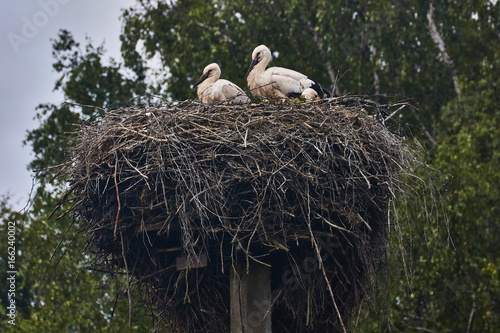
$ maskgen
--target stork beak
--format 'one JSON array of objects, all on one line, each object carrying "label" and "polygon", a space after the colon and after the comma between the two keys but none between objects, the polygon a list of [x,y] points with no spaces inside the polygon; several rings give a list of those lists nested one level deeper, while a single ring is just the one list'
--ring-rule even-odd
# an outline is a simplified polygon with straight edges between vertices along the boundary
[{"label": "stork beak", "polygon": [[253,59],[250,65],[246,74],[245,78],[247,78],[250,73],[254,67],[256,65],[260,62],[259,61],[256,57],[256,59]]},{"label": "stork beak", "polygon": [[202,75],[194,85],[193,88],[195,88],[210,76],[208,75],[210,74],[206,73]]}]

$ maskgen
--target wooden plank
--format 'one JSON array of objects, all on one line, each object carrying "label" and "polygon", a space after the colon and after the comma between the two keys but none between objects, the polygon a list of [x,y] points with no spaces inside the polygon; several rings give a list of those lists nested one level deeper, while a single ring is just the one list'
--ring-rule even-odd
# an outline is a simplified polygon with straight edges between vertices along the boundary
[{"label": "wooden plank", "polygon": [[179,252],[183,250],[183,248],[181,247],[172,247],[174,248],[157,249],[156,252],[159,253],[164,253],[175,252]]},{"label": "wooden plank", "polygon": [[232,268],[230,276],[230,283],[231,333],[272,333],[272,325],[271,316],[272,312],[271,293],[271,268],[257,263],[250,263],[248,274],[246,265],[237,265]]}]

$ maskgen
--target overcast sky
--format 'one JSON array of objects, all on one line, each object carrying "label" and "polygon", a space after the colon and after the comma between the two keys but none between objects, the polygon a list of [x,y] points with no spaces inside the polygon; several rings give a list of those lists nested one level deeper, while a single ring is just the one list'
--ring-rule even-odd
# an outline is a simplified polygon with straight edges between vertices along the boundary
[{"label": "overcast sky", "polygon": [[119,54],[120,45],[119,38],[121,27],[120,15],[121,9],[134,5],[134,0],[0,0],[0,13],[2,18],[0,22],[0,94],[2,102],[0,108],[1,117],[0,124],[0,195],[9,193],[15,208],[23,208],[31,188],[32,178],[26,167],[32,158],[30,146],[23,146],[22,142],[26,136],[26,130],[37,128],[38,124],[34,119],[36,106],[41,103],[51,103],[58,104],[63,102],[62,95],[52,91],[57,76],[52,69],[51,38],[55,38],[60,29],[66,29],[73,33],[76,40],[85,46],[85,36],[91,37],[95,45],[105,42],[106,55],[121,61]]}]

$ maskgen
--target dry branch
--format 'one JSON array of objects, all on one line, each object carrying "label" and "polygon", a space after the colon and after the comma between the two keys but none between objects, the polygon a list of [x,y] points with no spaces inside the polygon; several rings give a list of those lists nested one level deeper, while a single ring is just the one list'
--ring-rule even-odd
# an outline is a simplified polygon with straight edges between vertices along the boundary
[{"label": "dry branch", "polygon": [[445,44],[444,40],[438,30],[436,24],[434,20],[434,8],[433,1],[431,1],[429,6],[429,10],[427,16],[428,21],[429,25],[428,26],[429,32],[433,41],[438,48],[439,49],[440,55],[446,65],[452,72],[452,78],[455,91],[457,95],[460,95],[460,88],[458,80],[458,74],[457,76],[455,65],[451,57],[447,53]]}]

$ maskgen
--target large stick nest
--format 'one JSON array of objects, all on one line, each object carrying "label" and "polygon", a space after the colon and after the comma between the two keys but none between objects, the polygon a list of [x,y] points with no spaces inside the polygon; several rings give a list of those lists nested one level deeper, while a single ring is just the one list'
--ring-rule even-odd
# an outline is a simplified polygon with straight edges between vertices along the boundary
[{"label": "large stick nest", "polygon": [[[273,312],[273,332],[330,332],[345,326],[348,312],[368,297],[375,270],[386,248],[389,203],[401,188],[401,175],[410,171],[416,159],[404,143],[361,106],[341,106],[331,101],[316,103],[249,106],[210,106],[188,103],[165,107],[134,107],[108,112],[101,121],[81,126],[78,135],[79,143],[67,168],[76,217],[89,239],[89,248],[96,252],[96,264],[104,265],[112,272],[127,272],[146,293],[146,299],[174,332],[229,332],[229,273],[233,265],[257,262],[272,266]],[[176,261],[181,256],[193,265],[202,254],[208,257],[208,267],[177,270]]]}]

